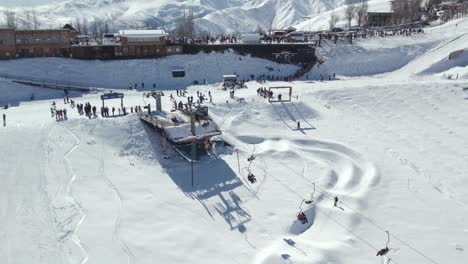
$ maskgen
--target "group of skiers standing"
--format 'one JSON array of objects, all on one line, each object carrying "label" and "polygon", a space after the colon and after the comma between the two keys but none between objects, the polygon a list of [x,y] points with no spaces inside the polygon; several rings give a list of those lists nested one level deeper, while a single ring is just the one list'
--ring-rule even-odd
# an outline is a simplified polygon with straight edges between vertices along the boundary
[{"label": "group of skiers standing", "polygon": [[67,110],[65,109],[59,109],[55,111],[55,117],[57,121],[66,120],[68,119],[67,114]]},{"label": "group of skiers standing", "polygon": [[96,106],[90,106],[92,105],[88,102],[84,104],[86,105],[81,104],[77,104],[77,109],[79,114],[81,115],[85,114],[87,117],[91,119],[93,116],[97,118],[96,109],[97,111]]},{"label": "group of skiers standing", "polygon": [[273,91],[268,91],[266,87],[261,87],[257,89],[257,95],[266,98],[264,99],[273,97]]},{"label": "group of skiers standing", "polygon": [[68,120],[67,114],[67,110],[65,109],[58,109],[57,110],[55,101],[54,100],[50,109],[52,118],[53,117],[55,117],[56,121]]}]

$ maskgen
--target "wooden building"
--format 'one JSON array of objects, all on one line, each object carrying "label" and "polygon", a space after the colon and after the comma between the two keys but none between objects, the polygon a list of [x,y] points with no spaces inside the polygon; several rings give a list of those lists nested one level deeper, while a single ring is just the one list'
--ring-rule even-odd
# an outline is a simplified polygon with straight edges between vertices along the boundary
[{"label": "wooden building", "polygon": [[60,29],[58,30],[16,30],[16,49],[18,57],[48,57],[61,56],[66,57],[69,53],[71,44],[76,36],[76,31],[72,31],[68,29]]},{"label": "wooden building", "polygon": [[15,35],[15,31],[14,29],[4,28],[0,28],[0,59],[11,59],[16,57],[16,46]]},{"label": "wooden building", "polygon": [[121,30],[118,35],[119,43],[120,45],[115,46],[115,57],[134,58],[148,58],[161,57],[176,54],[181,54],[183,51],[181,46],[168,46],[168,34],[163,30]]},{"label": "wooden building", "polygon": [[59,56],[68,57],[71,45],[75,40],[77,32],[68,28],[52,30],[27,30],[5,29],[0,29],[0,59],[8,59],[24,57],[46,57]]}]

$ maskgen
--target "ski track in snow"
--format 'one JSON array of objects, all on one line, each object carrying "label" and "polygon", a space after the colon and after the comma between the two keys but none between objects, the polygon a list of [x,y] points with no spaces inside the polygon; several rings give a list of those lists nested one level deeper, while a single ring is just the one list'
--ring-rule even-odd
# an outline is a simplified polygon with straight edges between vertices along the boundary
[{"label": "ski track in snow", "polygon": [[135,256],[131,250],[125,242],[120,236],[120,231],[122,223],[122,219],[123,205],[122,195],[118,189],[106,175],[104,167],[105,166],[104,151],[104,143],[101,149],[101,159],[100,157],[98,176],[99,177],[103,178],[107,185],[111,188],[119,202],[119,212],[114,225],[113,237],[117,240],[122,250],[125,254],[127,258],[127,263],[132,263],[132,258]]},{"label": "ski track in snow", "polygon": [[[401,142],[405,142],[405,145],[410,146],[414,149],[419,149],[419,146],[415,144],[417,138],[411,138],[407,135],[397,130],[387,123],[377,118],[370,112],[377,110],[375,109],[379,104],[384,109],[391,106],[387,106],[386,100],[395,94],[395,89],[378,89],[384,92],[377,97],[370,93],[362,96],[371,96],[376,103],[367,108],[357,104],[353,104],[354,111],[358,110],[360,114],[365,116],[379,126],[387,134],[391,134]],[[451,187],[439,181],[435,182],[433,178],[425,172],[425,169],[419,166],[413,161],[407,158],[396,149],[388,149],[388,154],[392,157],[397,159],[402,165],[407,166],[418,174],[424,177],[431,186],[441,194],[455,201],[460,205],[466,204],[453,196],[454,192]],[[406,98],[397,102],[404,108],[409,109],[413,116],[419,117],[417,120],[425,121],[425,125],[433,128],[433,130],[438,131],[442,134],[450,134],[452,138],[460,141],[456,144],[466,145],[466,140],[455,132],[451,132],[452,129],[444,125],[436,118],[434,118],[430,115],[425,115],[415,107],[413,103],[409,102]],[[331,100],[336,103],[345,102],[349,98],[355,98],[354,92],[350,91],[333,91],[325,92],[321,91],[319,98],[322,100]],[[464,154],[441,141],[429,135],[424,138],[430,141],[437,145],[438,148],[445,149],[445,153],[453,153],[453,156],[463,157]],[[426,91],[414,90],[410,92],[417,96],[416,98],[422,99],[418,103],[424,102],[427,106],[434,108],[435,112],[439,111],[439,105],[427,99]],[[419,199],[420,193],[415,188],[410,178],[408,178],[408,187]],[[418,126],[413,122],[409,122],[405,125],[418,130]],[[439,164],[447,171],[450,171],[450,167],[443,163]],[[405,122],[407,119],[402,118],[401,121]],[[442,118],[448,116],[447,112]],[[433,96],[437,96],[436,92]]]},{"label": "ski track in snow", "polygon": [[89,258],[88,252],[85,246],[81,241],[77,233],[79,230],[79,228],[86,218],[86,214],[80,203],[73,195],[73,190],[72,192],[73,185],[77,178],[76,174],[74,173],[72,164],[69,157],[76,149],[80,147],[81,141],[79,137],[72,131],[64,125],[61,126],[72,136],[75,141],[74,145],[66,152],[64,156],[64,160],[66,164],[66,170],[67,174],[70,178],[66,188],[66,192],[71,200],[78,210],[80,215],[80,219],[74,230],[73,229],[72,239],[75,243],[80,249],[83,255],[80,264],[86,264]]}]

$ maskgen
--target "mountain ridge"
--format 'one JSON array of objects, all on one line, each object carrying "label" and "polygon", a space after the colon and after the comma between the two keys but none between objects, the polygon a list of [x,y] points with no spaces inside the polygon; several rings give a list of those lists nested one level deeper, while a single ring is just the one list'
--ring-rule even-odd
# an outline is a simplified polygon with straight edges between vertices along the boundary
[{"label": "mountain ridge", "polygon": [[[346,0],[220,0],[154,0],[148,1],[136,0],[67,0],[34,7],[38,14],[41,24],[41,28],[54,28],[67,23],[74,23],[78,17],[82,21],[85,17],[90,24],[97,22],[102,24],[107,21],[112,29],[125,28],[164,27],[169,30],[174,29],[184,10],[193,9],[197,31],[202,32],[208,32],[213,34],[238,32],[253,32],[259,27],[265,30],[272,28],[284,28],[298,23],[306,18],[320,14],[343,5]],[[27,23],[25,13],[30,7],[18,7],[11,8],[17,15],[17,23],[19,28],[24,28]],[[0,20],[0,24],[4,24],[3,16]],[[0,12],[7,7],[0,7]]]}]

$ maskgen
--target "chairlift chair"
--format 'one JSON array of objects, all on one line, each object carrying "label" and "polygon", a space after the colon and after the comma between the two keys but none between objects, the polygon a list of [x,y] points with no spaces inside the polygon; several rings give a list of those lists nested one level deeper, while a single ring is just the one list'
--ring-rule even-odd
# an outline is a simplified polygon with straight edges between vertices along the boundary
[{"label": "chairlift chair", "polygon": [[248,163],[249,162],[253,162],[251,161],[255,160],[256,156],[252,154],[251,156],[247,158]]},{"label": "chairlift chair", "polygon": [[385,231],[387,234],[387,240],[386,247],[382,249],[377,252],[376,256],[385,256],[389,251],[388,245],[389,245],[390,240],[390,236],[389,231]]},{"label": "chairlift chair", "polygon": [[248,179],[252,184],[256,182],[256,178],[254,174],[253,173],[249,171],[248,177],[247,177]]},{"label": "chairlift chair", "polygon": [[316,190],[315,187],[315,183],[313,183],[314,189],[311,195],[311,196],[310,200],[305,200],[303,201],[307,204],[312,204],[314,201],[314,195]]}]

